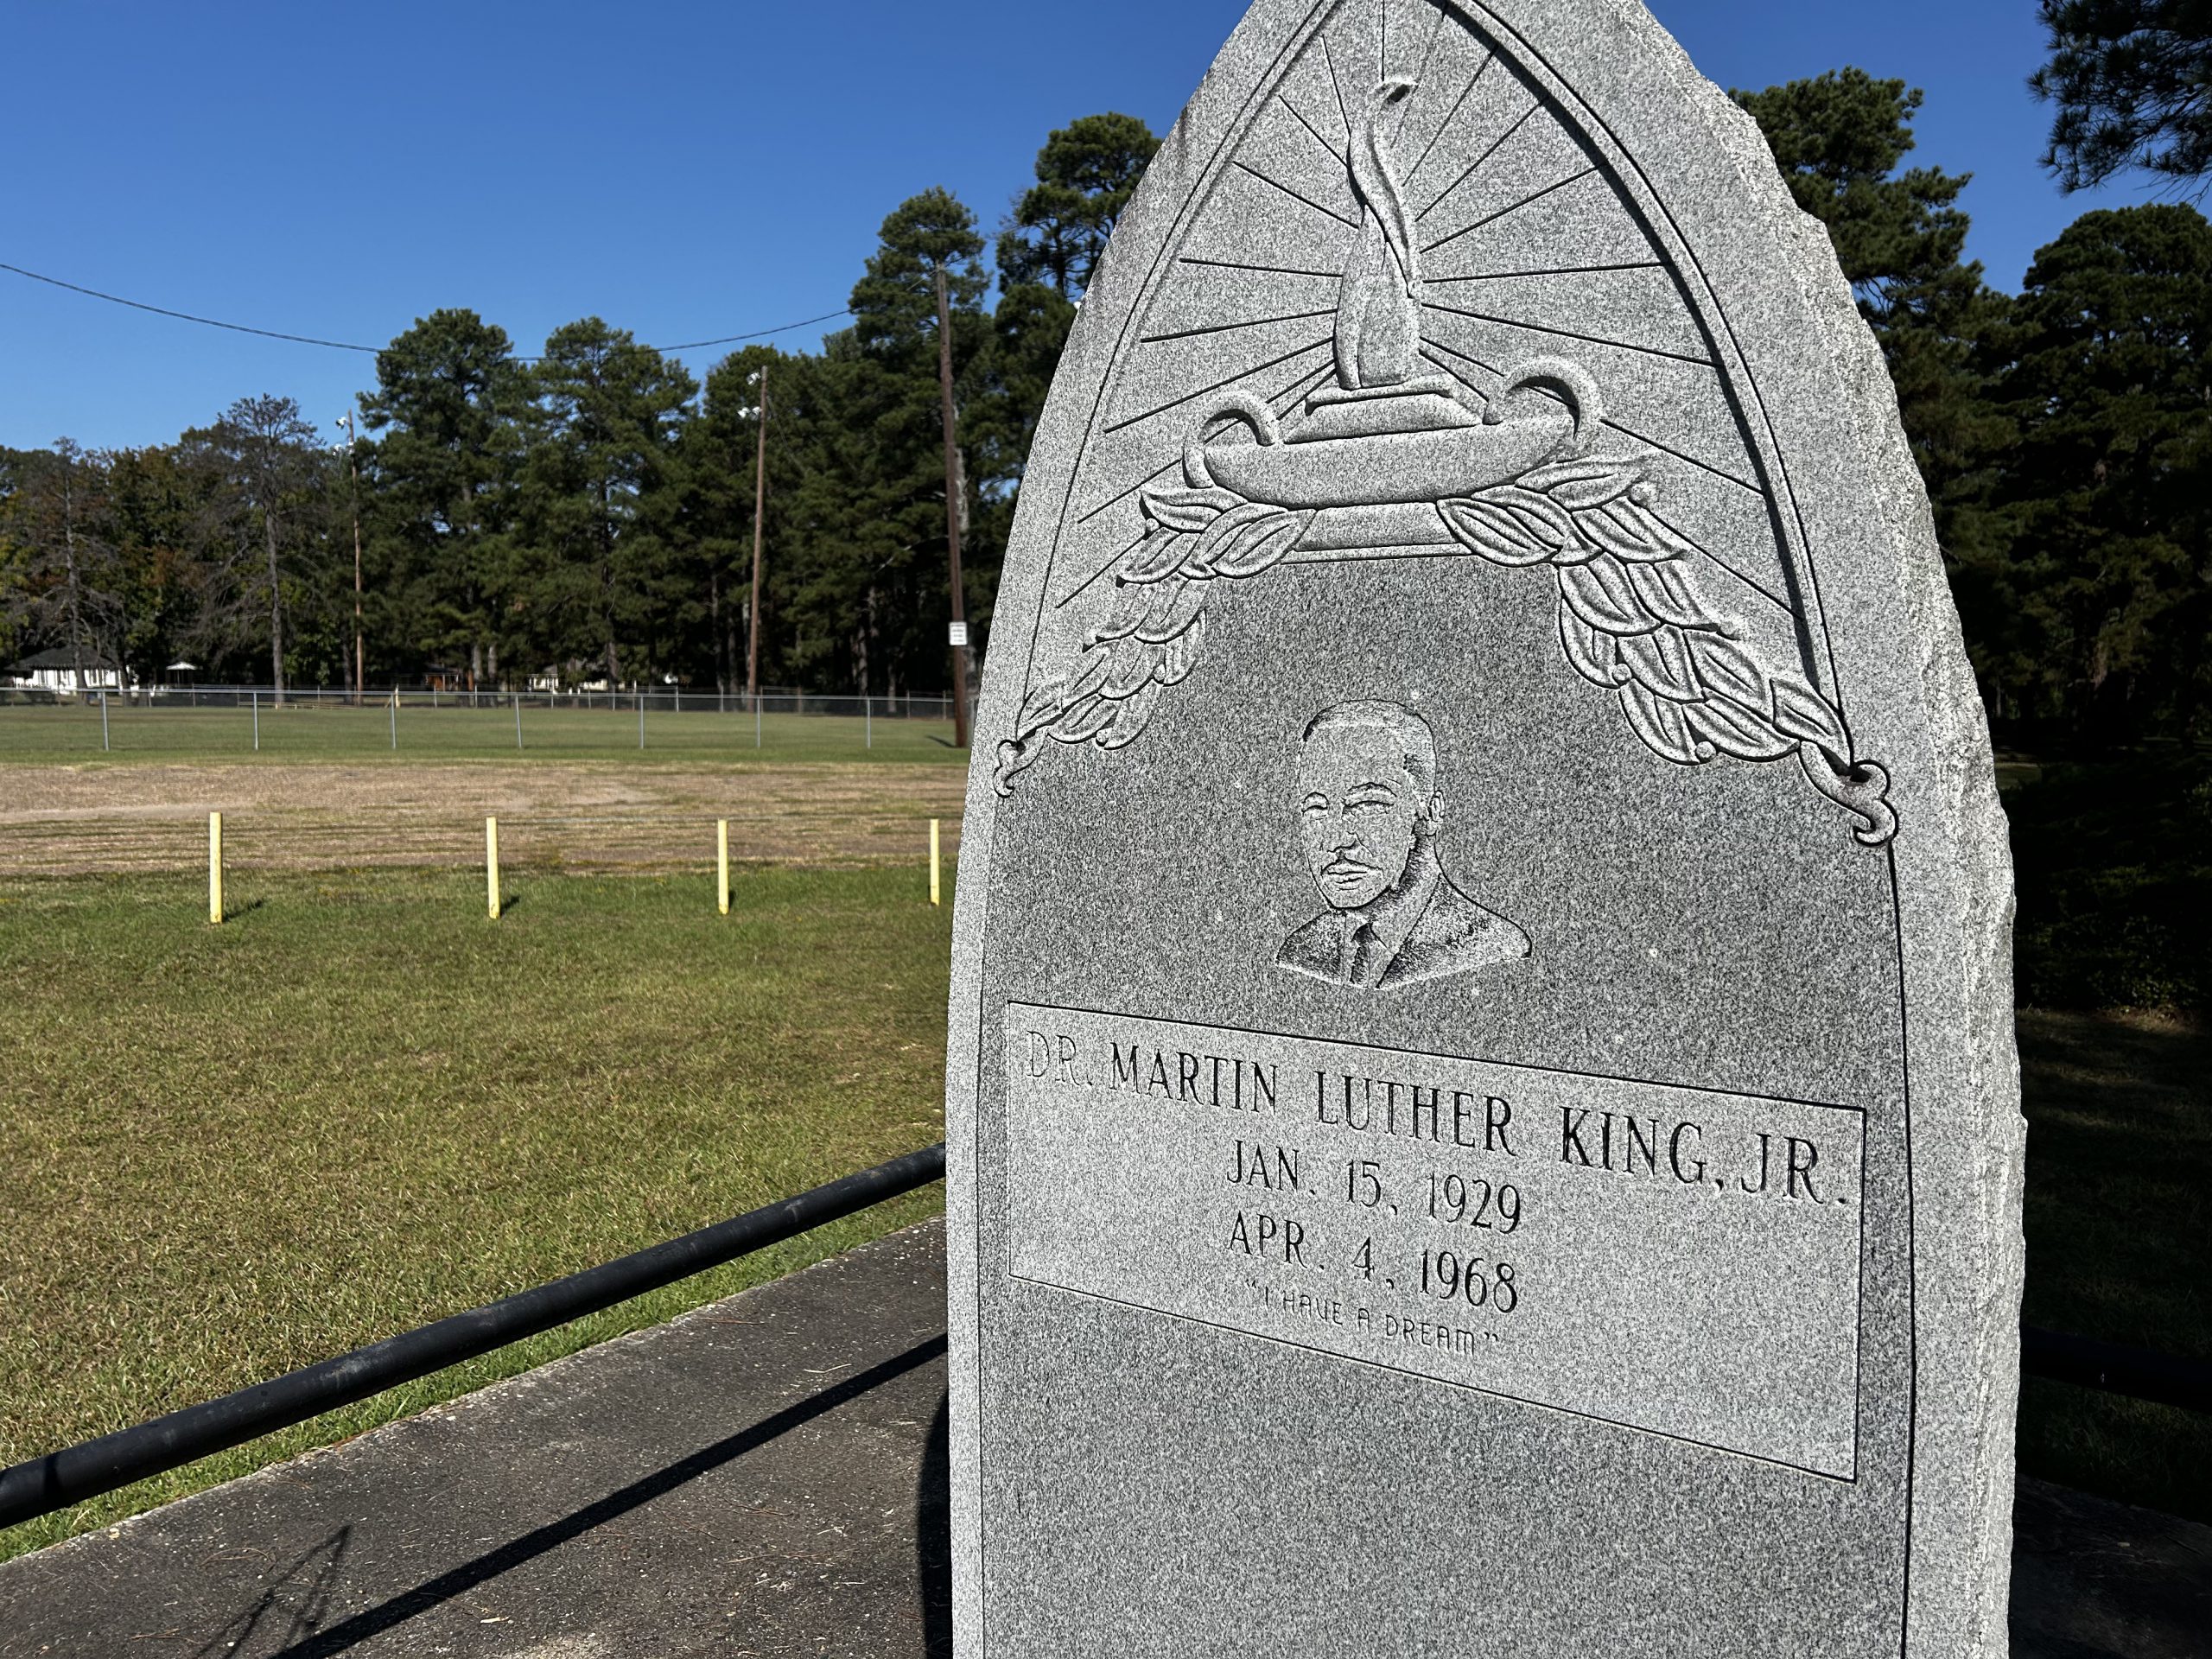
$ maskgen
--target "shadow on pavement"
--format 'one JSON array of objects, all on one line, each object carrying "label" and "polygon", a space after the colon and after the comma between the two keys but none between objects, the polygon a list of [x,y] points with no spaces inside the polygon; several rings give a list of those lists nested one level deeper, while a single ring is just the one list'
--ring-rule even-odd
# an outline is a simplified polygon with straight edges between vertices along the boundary
[{"label": "shadow on pavement", "polygon": [[[297,1637],[271,1655],[270,1659],[329,1659],[601,1527],[945,1354],[947,1341],[940,1335],[830,1387],[726,1439],[696,1452],[556,1521],[534,1529],[414,1588],[321,1630],[314,1630],[315,1605],[326,1597],[339,1560],[334,1552],[292,1618]],[[342,1552],[344,1531],[319,1548],[230,1624],[204,1654],[239,1652],[221,1643],[251,1633],[264,1604],[273,1608],[283,1600],[284,1587],[334,1544]],[[944,1647],[936,1647],[933,1624],[931,1653],[950,1653],[948,1611]],[[932,1433],[932,1453],[942,1459],[941,1442]],[[932,1478],[925,1472],[922,1488],[926,1494]]]},{"label": "shadow on pavement", "polygon": [[949,1402],[941,1397],[932,1418],[924,1451],[916,1499],[918,1562],[925,1659],[952,1659],[952,1631],[949,1441]]},{"label": "shadow on pavement", "polygon": [[239,1659],[256,1649],[248,1645],[263,1634],[277,1644],[289,1644],[313,1635],[326,1619],[353,1529],[344,1525],[302,1555],[264,1588],[255,1601],[194,1650],[192,1659]]}]

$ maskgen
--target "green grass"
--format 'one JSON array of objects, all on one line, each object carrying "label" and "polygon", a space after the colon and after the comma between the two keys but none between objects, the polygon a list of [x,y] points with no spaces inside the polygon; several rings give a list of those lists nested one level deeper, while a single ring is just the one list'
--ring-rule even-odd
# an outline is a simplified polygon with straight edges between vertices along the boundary
[{"label": "green grass", "polygon": [[[2082,763],[1999,765],[2014,858],[2018,907],[2014,936],[2024,1111],[2029,1122],[2024,1224],[2028,1244],[2024,1318],[2049,1329],[2212,1361],[2212,1041],[2203,1020],[2212,1005],[2212,772],[2203,755],[2171,750]],[[2113,1497],[2212,1522],[2212,1418],[2064,1384],[2026,1379],[2018,1425],[2019,1465],[2026,1472]]]},{"label": "green grass", "polygon": [[2101,763],[2045,766],[2005,789],[2019,903],[2015,934],[2017,997],[2023,1007],[2063,1008],[2147,1008],[2212,1012],[2212,769],[2204,755],[2169,753],[2129,756]]},{"label": "green grass", "polygon": [[[2048,1329],[2212,1361],[2212,1036],[2186,1020],[2027,1012],[2019,1018],[2024,1109],[2029,1123],[2024,1221],[2027,1248],[2024,1319]],[[2030,1474],[2202,1521],[2212,1521],[2212,1417],[2069,1385],[2029,1379],[2023,1387],[2018,1438],[2020,1466]]]},{"label": "green grass", "polygon": [[[196,876],[0,880],[0,1463],[38,1454],[580,1268],[939,1138],[948,912],[925,905],[917,871],[746,873],[732,917],[716,918],[700,879],[584,878],[523,868],[509,873],[510,914],[486,922],[479,872],[234,872],[230,925],[207,928]],[[2142,762],[2008,776],[2021,905],[2022,1046],[2029,1138],[2027,1319],[2057,1330],[2212,1358],[2212,1039],[2191,1019],[2051,1011],[2121,1004],[2201,1007],[2210,937],[2202,766]],[[935,1188],[727,1268],[0,1537],[3,1556],[351,1434],[797,1266],[935,1209]],[[2077,1389],[2029,1382],[2019,1421],[2022,1468],[2080,1488],[2212,1521],[2212,1420]],[[251,760],[230,713],[116,710],[117,762]],[[263,760],[341,760],[381,733],[382,710],[264,714]],[[86,710],[0,709],[0,761],[86,761]],[[406,711],[423,736],[400,760],[497,758],[512,713]],[[529,758],[620,758],[605,712],[524,712]],[[781,715],[763,725],[775,760],[863,759],[856,722]],[[750,723],[691,713],[648,717],[649,761],[697,738],[696,755],[744,759]],[[874,759],[963,762],[926,728],[878,721]]]},{"label": "green grass", "polygon": [[[516,874],[504,918],[486,919],[480,877],[467,871],[242,874],[232,883],[233,921],[208,928],[193,882],[89,878],[0,883],[0,999],[9,1011],[0,1087],[0,1463],[16,1461],[226,1391],[736,1213],[939,1139],[950,911],[923,903],[914,871],[747,873],[729,918],[718,918],[699,880]],[[0,1554],[17,1553],[380,1423],[797,1266],[935,1211],[934,1187],[723,1269],[61,1515],[0,1533]]]},{"label": "green grass", "polygon": [[149,762],[167,763],[352,761],[405,764],[468,760],[676,760],[932,762],[964,766],[968,752],[954,748],[950,721],[763,713],[757,747],[752,715],[715,712],[710,698],[681,713],[648,709],[641,752],[635,709],[522,708],[519,755],[513,708],[431,707],[427,698],[406,700],[397,715],[397,748],[388,709],[325,704],[261,708],[257,753],[251,709],[110,705],[105,750],[99,703],[0,707],[0,766]]}]

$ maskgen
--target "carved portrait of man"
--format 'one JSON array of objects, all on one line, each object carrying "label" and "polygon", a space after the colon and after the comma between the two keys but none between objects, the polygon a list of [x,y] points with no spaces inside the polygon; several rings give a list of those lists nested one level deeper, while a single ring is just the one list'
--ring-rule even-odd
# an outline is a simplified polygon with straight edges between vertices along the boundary
[{"label": "carved portrait of man", "polygon": [[1301,739],[1296,784],[1302,849],[1325,909],[1285,939],[1276,960],[1280,968],[1344,985],[1378,988],[1464,974],[1530,954],[1530,938],[1517,925],[1474,901],[1444,873],[1436,843],[1443,814],[1433,734],[1421,716],[1393,702],[1355,700],[1323,709],[1307,724]]}]

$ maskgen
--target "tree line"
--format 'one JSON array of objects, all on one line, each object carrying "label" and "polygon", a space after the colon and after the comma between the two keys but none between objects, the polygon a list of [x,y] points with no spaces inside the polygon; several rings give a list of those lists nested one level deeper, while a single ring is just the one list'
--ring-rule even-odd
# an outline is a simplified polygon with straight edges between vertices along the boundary
[{"label": "tree line", "polygon": [[748,345],[696,378],[683,365],[597,316],[562,326],[527,358],[503,328],[466,308],[434,311],[377,354],[377,386],[360,399],[356,443],[330,445],[286,397],[247,397],[171,444],[96,452],[64,439],[45,452],[0,451],[0,665],[42,648],[158,683],[169,663],[190,660],[203,678],[344,687],[353,679],[356,524],[358,521],[366,681],[375,685],[437,676],[480,688],[535,680],[738,688],[746,682],[757,458],[766,474],[760,683],[880,696],[940,695],[949,677],[946,520],[937,297],[939,274],[947,286],[968,613],[983,638],[1029,438],[1090,272],[1158,141],[1140,119],[1108,113],[1052,132],[988,261],[975,214],[946,190],[925,190],[893,210],[849,300],[852,322],[813,353]]},{"label": "tree line", "polygon": [[[2212,735],[2212,224],[2183,200],[2085,213],[2036,254],[2016,296],[1989,287],[1980,265],[1961,258],[1969,220],[1956,201],[1971,176],[1907,164],[1920,92],[1849,69],[1735,97],[1761,126],[1799,206],[1824,223],[1891,372],[1905,431],[1926,484],[1968,649],[1986,706],[2000,731],[2035,746],[2097,749],[2152,739],[2202,741]],[[2212,35],[2175,0],[2043,0],[2054,55],[2034,85],[2057,106],[2045,162],[2069,188],[2101,183],[2131,166],[2177,183],[2203,179],[2212,159],[2212,107],[2188,91],[2212,72]]]},{"label": "tree line", "polygon": [[[353,673],[354,521],[359,521],[369,683],[443,674],[473,685],[660,682],[736,689],[746,682],[757,448],[766,409],[760,683],[876,696],[941,695],[950,680],[936,281],[948,285],[967,614],[984,645],[1014,500],[1051,375],[1096,260],[1158,141],[1139,119],[1108,113],[1053,131],[989,251],[972,212],[939,188],[894,208],[850,296],[851,324],[812,353],[747,346],[696,380],[684,366],[597,317],[563,326],[525,359],[503,329],[467,309],[435,311],[382,351],[353,448],[326,448],[289,398],[248,397],[174,443],[136,450],[0,452],[0,662],[45,645],[153,678],[181,656],[215,677],[345,685]],[[1799,206],[1822,220],[1891,372],[1906,431],[1927,484],[1972,658],[1993,717],[2040,741],[2090,746],[2212,734],[2212,380],[2204,353],[2212,302],[2212,224],[2185,201],[2086,213],[2038,252],[2013,296],[1965,259],[1964,175],[1909,163],[1920,92],[1848,68],[1736,97],[1763,130]],[[2200,188],[2211,149],[2187,62],[2207,63],[2203,31],[2174,0],[2043,0],[2053,54],[2036,87],[2056,106],[2047,164],[2071,188],[2134,167]]]}]

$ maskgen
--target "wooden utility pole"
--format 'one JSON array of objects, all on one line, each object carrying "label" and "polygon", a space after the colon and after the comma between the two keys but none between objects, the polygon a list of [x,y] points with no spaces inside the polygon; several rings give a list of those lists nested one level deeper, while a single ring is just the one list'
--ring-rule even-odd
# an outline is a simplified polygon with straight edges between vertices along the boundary
[{"label": "wooden utility pole", "polygon": [[354,577],[355,669],[353,702],[355,707],[363,705],[365,692],[365,653],[363,613],[363,568],[359,511],[359,478],[357,438],[353,414],[349,411],[341,423],[348,432],[348,448],[352,474],[351,509],[354,559]]},{"label": "wooden utility pole", "polygon": [[962,503],[953,387],[948,286],[944,268],[939,264],[935,276],[939,346],[942,417],[944,441],[951,628],[950,632],[954,671],[955,747],[969,747],[966,629],[961,559],[960,511]]},{"label": "wooden utility pole", "polygon": [[762,546],[765,508],[765,440],[768,406],[768,368],[765,363],[759,372],[760,397],[757,408],[756,499],[748,626],[747,695],[748,705],[757,709],[759,632],[761,601]]}]

